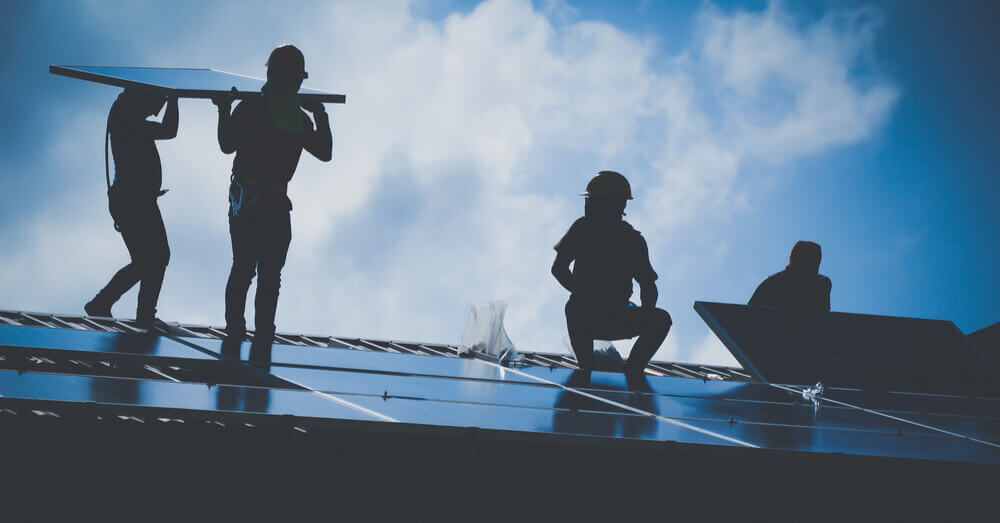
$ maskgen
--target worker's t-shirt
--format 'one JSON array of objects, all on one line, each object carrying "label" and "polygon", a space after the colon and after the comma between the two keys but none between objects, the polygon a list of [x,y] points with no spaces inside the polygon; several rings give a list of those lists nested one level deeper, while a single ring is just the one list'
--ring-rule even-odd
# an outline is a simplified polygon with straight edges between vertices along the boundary
[{"label": "worker's t-shirt", "polygon": [[302,131],[297,133],[283,131],[274,126],[262,96],[241,101],[232,113],[232,128],[236,142],[236,154],[233,164],[234,179],[243,185],[248,197],[254,199],[254,205],[282,207],[290,211],[291,203],[287,196],[287,185],[295,171],[305,144],[312,140],[318,140],[317,132],[308,116],[301,109]]},{"label": "worker's t-shirt", "polygon": [[143,115],[129,114],[126,104],[119,99],[113,103],[109,114],[108,127],[115,170],[115,184],[120,187],[145,193],[154,194],[159,191],[162,183],[162,171],[160,158],[155,144],[154,131],[159,123],[147,121]]},{"label": "worker's t-shirt", "polygon": [[650,264],[647,244],[642,235],[624,220],[610,228],[600,227],[587,217],[580,217],[554,247],[560,255],[568,256],[574,263],[572,270],[573,289],[572,296],[590,308],[609,309],[626,307],[632,294],[633,279],[641,283],[655,281],[658,277]]},{"label": "worker's t-shirt", "polygon": [[830,311],[830,296],[832,285],[831,280],[824,275],[798,272],[787,269],[767,278],[758,286],[747,304],[754,306],[767,306]]}]

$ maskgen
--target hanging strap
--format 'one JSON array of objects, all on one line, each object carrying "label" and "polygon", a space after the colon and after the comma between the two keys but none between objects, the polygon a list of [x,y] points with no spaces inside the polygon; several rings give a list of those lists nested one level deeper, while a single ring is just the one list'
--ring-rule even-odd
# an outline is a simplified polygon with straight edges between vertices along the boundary
[{"label": "hanging strap", "polygon": [[105,164],[106,184],[109,197],[110,197],[111,184],[110,180],[109,165],[109,155],[108,150],[109,146],[110,126],[111,112],[109,111],[106,127],[105,144],[104,154]]}]

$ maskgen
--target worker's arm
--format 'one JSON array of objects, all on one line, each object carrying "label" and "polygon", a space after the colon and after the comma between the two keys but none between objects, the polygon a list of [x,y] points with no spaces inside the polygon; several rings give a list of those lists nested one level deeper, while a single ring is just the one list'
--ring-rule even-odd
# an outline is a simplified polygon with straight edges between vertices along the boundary
[{"label": "worker's arm", "polygon": [[832,282],[829,278],[824,278],[824,297],[823,310],[828,312],[831,310],[830,297],[831,292],[832,288]]},{"label": "worker's arm", "polygon": [[231,114],[231,108],[234,98],[231,94],[212,97],[212,102],[218,107],[218,114],[217,137],[221,151],[225,154],[233,153],[236,149],[236,142],[235,131],[233,127],[233,118]]},{"label": "worker's arm", "polygon": [[572,274],[568,265],[572,262],[572,258],[568,255],[557,251],[557,255],[552,265],[551,272],[556,279],[565,289],[571,293],[573,292],[573,283]]},{"label": "worker's arm", "polygon": [[309,129],[306,133],[304,143],[304,147],[308,152],[321,161],[326,162],[332,160],[332,134],[329,123],[329,117],[322,103],[315,101],[303,99],[300,103],[302,108],[312,113],[316,128],[315,130]]},{"label": "worker's arm", "polygon": [[658,290],[654,280],[639,281],[640,289],[640,299],[642,308],[650,309],[655,307],[658,297]]},{"label": "worker's arm", "polygon": [[179,117],[178,100],[175,96],[167,97],[166,109],[162,122],[157,122],[149,121],[145,122],[150,133],[155,140],[173,139],[177,134]]},{"label": "worker's arm", "polygon": [[758,285],[748,302],[748,305],[753,306],[774,306],[777,301],[774,295],[773,288],[774,276],[767,278]]},{"label": "worker's arm", "polygon": [[156,140],[172,139],[176,136],[178,128],[178,106],[177,97],[173,96],[167,98],[166,108],[162,122],[143,120],[142,125],[141,132]]},{"label": "worker's arm", "polygon": [[640,299],[642,308],[647,309],[655,308],[658,297],[658,290],[655,283],[658,277],[650,262],[647,242],[640,235],[637,243],[638,249],[636,254],[633,277],[639,284],[640,288]]}]

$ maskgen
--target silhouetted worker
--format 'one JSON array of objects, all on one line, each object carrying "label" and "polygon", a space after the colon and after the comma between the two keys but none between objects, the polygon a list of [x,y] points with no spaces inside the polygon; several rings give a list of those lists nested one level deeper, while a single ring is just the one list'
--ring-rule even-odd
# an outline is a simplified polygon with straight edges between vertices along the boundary
[{"label": "silhouetted worker", "polygon": [[808,309],[824,311],[830,311],[830,296],[832,285],[831,279],[818,273],[822,255],[820,244],[808,241],[798,241],[792,249],[786,269],[767,278],[759,285],[748,302],[749,305]]},{"label": "silhouetted worker", "polygon": [[[632,199],[630,185],[623,175],[612,171],[602,171],[587,184],[584,217],[578,219],[555,247],[557,254],[551,272],[562,286],[572,292],[565,309],[570,342],[582,369],[592,369],[593,339],[616,340],[639,336],[625,364],[626,374],[641,373],[668,333],[672,320],[667,312],[655,307],[658,295],[655,281],[658,277],[650,264],[646,242],[639,232],[623,220],[626,201]],[[639,283],[641,306],[637,307],[629,301],[632,294],[633,279]],[[574,261],[572,273],[569,266]]]},{"label": "silhouetted worker", "polygon": [[[162,169],[155,141],[175,138],[178,126],[178,106],[176,97],[169,98],[142,91],[128,89],[121,93],[110,109],[108,120],[108,128],[115,168],[115,178],[109,189],[109,210],[130,254],[131,262],[116,273],[109,282],[84,308],[88,315],[111,317],[111,306],[138,282],[139,288],[136,317],[137,327],[147,329],[152,326],[165,271],[170,255],[165,228],[156,199],[167,191],[161,191]],[[151,116],[158,114],[166,102],[167,107],[161,123],[147,120]]]},{"label": "silhouetted worker", "polygon": [[[292,45],[283,45],[273,50],[267,62],[267,82],[262,88],[262,96],[243,100],[230,115],[231,97],[221,97],[212,101],[219,107],[218,139],[221,150],[227,154],[235,152],[230,189],[229,220],[233,254],[233,263],[226,288],[226,336],[222,349],[223,354],[239,358],[241,343],[246,331],[244,312],[248,290],[255,273],[259,276],[255,301],[255,333],[250,355],[250,362],[265,368],[270,364],[271,344],[275,330],[275,316],[280,284],[280,273],[285,261],[291,238],[290,213],[292,206],[287,194],[287,185],[294,173],[303,148],[324,163],[332,159],[332,138],[328,117],[321,103],[300,98],[297,93],[307,75],[302,52]],[[316,124],[302,111],[300,107],[312,113]]]}]

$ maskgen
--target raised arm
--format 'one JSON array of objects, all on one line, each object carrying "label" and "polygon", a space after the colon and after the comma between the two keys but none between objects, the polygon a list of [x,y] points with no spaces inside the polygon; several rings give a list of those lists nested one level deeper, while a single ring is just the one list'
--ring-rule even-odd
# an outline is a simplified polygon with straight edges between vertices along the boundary
[{"label": "raised arm", "polygon": [[321,161],[326,162],[332,160],[332,134],[329,123],[329,117],[324,108],[322,103],[310,100],[303,99],[300,103],[302,108],[312,113],[316,128],[313,130],[307,130],[304,139],[304,147],[308,152]]},{"label": "raised arm", "polygon": [[225,154],[233,153],[236,149],[236,139],[232,121],[231,108],[234,98],[231,94],[212,98],[212,102],[218,107],[218,114],[217,137],[221,151]]},{"label": "raised arm", "polygon": [[163,122],[153,122],[146,120],[142,122],[144,132],[153,137],[154,140],[169,140],[177,135],[177,96],[172,96],[167,99],[167,109],[163,116]]},{"label": "raised arm", "polygon": [[145,124],[151,135],[156,140],[173,139],[177,134],[179,117],[178,102],[177,96],[167,98],[166,110],[162,122],[146,121]]}]

